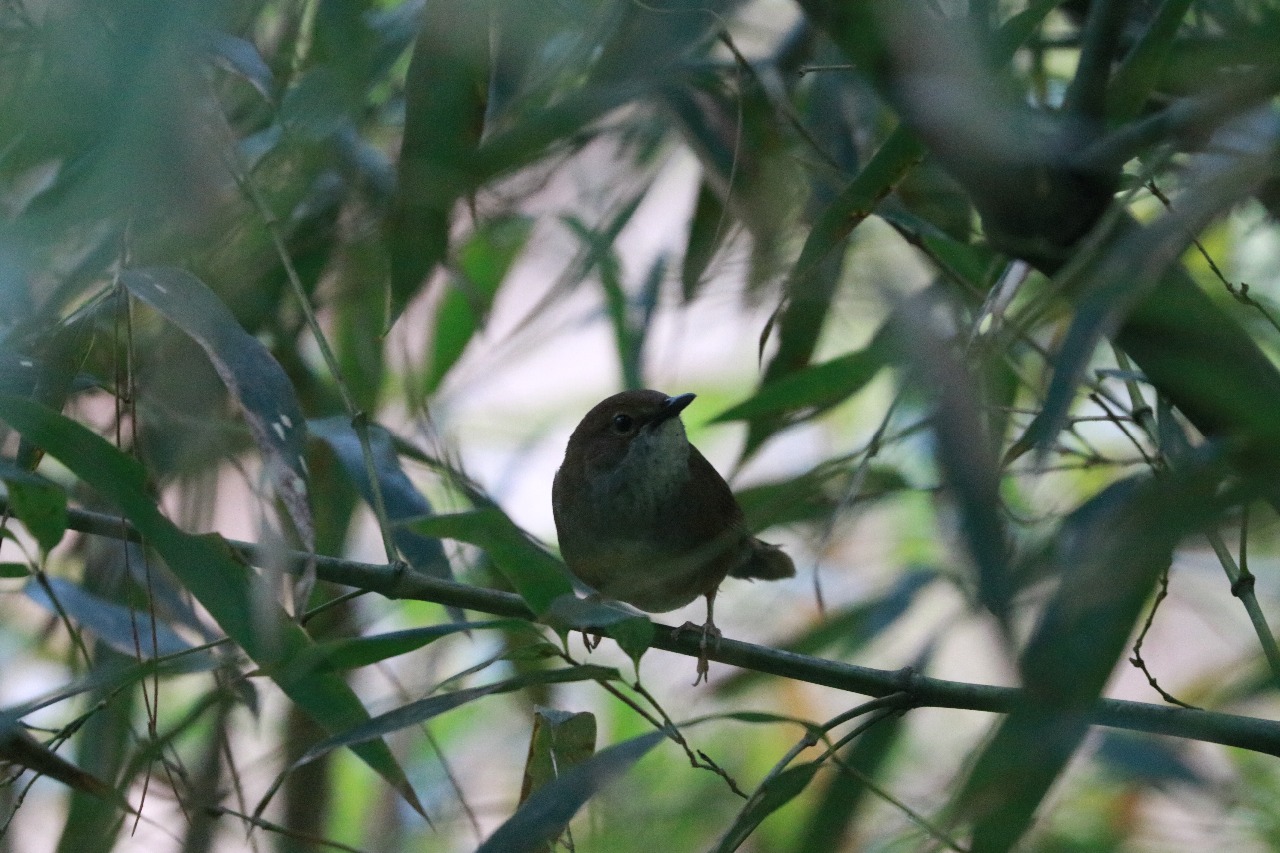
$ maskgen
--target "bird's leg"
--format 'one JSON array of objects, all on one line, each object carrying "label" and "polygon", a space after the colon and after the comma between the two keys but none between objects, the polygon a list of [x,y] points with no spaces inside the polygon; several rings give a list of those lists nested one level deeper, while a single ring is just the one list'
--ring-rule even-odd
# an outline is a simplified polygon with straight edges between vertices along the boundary
[{"label": "bird's leg", "polygon": [[[588,653],[593,652],[601,643],[604,636],[602,632],[588,628],[581,629],[584,646]],[[587,594],[583,600],[588,602],[599,603],[607,600],[598,592],[592,591]]]},{"label": "bird's leg", "polygon": [[722,633],[715,625],[713,619],[714,602],[718,589],[714,589],[706,594],[707,604],[707,618],[704,624],[700,626],[690,621],[680,626],[676,631],[677,636],[688,630],[696,630],[700,632],[699,655],[696,676],[694,686],[708,680],[709,668],[708,650],[718,648]]}]

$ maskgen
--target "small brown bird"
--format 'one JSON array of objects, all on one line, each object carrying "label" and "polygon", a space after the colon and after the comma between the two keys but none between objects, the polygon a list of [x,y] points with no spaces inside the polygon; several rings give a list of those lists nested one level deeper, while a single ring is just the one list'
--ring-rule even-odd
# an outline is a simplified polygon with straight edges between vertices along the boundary
[{"label": "small brown bird", "polygon": [[712,617],[717,588],[726,577],[772,580],[794,576],[793,561],[779,548],[756,539],[746,530],[743,514],[727,483],[688,439],[679,416],[696,395],[668,396],[655,390],[635,390],[612,395],[588,412],[573,432],[553,485],[553,509],[563,558],[574,575],[604,595],[652,613],[671,611],[705,595],[708,618],[702,628],[701,652],[695,684],[707,679],[707,648],[721,637]]}]

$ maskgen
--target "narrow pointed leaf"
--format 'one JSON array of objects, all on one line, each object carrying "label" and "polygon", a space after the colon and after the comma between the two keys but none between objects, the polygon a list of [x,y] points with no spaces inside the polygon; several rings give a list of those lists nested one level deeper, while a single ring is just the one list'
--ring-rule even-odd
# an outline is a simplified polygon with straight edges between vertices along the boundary
[{"label": "narrow pointed leaf", "polygon": [[572,593],[556,598],[544,615],[546,623],[560,631],[603,629],[637,665],[644,652],[651,646],[654,635],[653,622],[644,614],[638,613],[617,602],[578,597]]},{"label": "narrow pointed leaf", "polygon": [[334,671],[354,669],[376,663],[417,650],[439,639],[460,633],[492,629],[518,630],[529,627],[529,623],[519,620],[490,620],[492,621],[450,623],[368,636],[345,638],[316,644],[308,654],[304,654],[292,665]]},{"label": "narrow pointed leaf", "polygon": [[548,708],[536,708],[534,715],[534,724],[521,787],[520,803],[526,802],[532,794],[546,786],[565,772],[589,759],[594,754],[597,733],[596,716],[589,712],[574,713]]},{"label": "narrow pointed leaf", "polygon": [[[192,648],[191,644],[178,635],[168,624],[157,622],[153,627],[151,614],[134,610],[104,599],[63,578],[49,577],[46,581],[59,605],[78,625],[90,631],[100,640],[123,655],[132,657],[140,651],[143,659],[172,655]],[[27,596],[52,613],[56,612],[54,602],[42,585],[30,581],[24,590]],[[153,630],[155,639],[154,647],[152,642]]]},{"label": "narrow pointed leaf", "polygon": [[178,268],[155,267],[124,270],[119,280],[135,296],[151,305],[202,347],[233,398],[239,403],[277,494],[308,550],[314,549],[314,530],[307,492],[307,473],[304,458],[307,435],[306,424],[292,385],[281,366],[261,342],[244,330],[224,303],[194,275]]},{"label": "narrow pointed leaf", "polygon": [[47,553],[59,544],[67,528],[67,496],[64,489],[41,475],[25,471],[12,463],[0,459],[0,480],[4,481],[8,494],[9,507],[36,540],[42,551]]},{"label": "narrow pointed leaf", "polygon": [[981,753],[959,796],[959,810],[974,819],[974,851],[1007,851],[1023,835],[1051,784],[1060,775],[1089,728],[1089,710],[1103,689],[1161,572],[1167,570],[1179,539],[1211,522],[1234,498],[1216,493],[1224,471],[1221,465],[1203,459],[1183,470],[1157,478],[1132,478],[1109,487],[1074,513],[1060,539],[1063,544],[1056,560],[1063,582],[1048,602],[1020,661],[1026,701],[1005,719]]},{"label": "narrow pointed leaf", "polygon": [[731,223],[727,216],[725,207],[716,192],[704,181],[700,186],[691,222],[681,269],[682,296],[685,302],[691,302],[696,298],[704,276],[712,260],[731,229]]},{"label": "narrow pointed leaf", "polygon": [[666,736],[660,732],[653,732],[607,748],[565,773],[535,793],[496,831],[478,848],[477,853],[535,853],[562,833],[581,806],[606,785],[622,775]]},{"label": "narrow pointed leaf", "polygon": [[713,422],[755,419],[821,411],[840,403],[862,390],[891,362],[894,351],[892,327],[886,323],[864,348],[820,364],[802,368],[760,388],[752,397],[716,416]]},{"label": "narrow pointed leaf", "polygon": [[374,740],[407,727],[419,724],[477,699],[496,694],[512,692],[529,686],[571,682],[613,680],[618,677],[616,670],[592,665],[582,665],[566,669],[533,671],[511,679],[482,687],[470,688],[430,697],[410,703],[378,716],[324,740],[309,748],[292,766],[296,768],[336,749],[346,746],[354,747]]},{"label": "narrow pointed leaf", "polygon": [[[427,498],[416,488],[405,473],[395,449],[392,435],[381,425],[370,423],[367,430],[374,471],[385,511],[391,523],[433,514],[434,510]],[[340,416],[309,421],[310,430],[331,448],[369,507],[376,505],[360,440],[348,418]],[[452,569],[439,539],[423,535],[402,527],[394,527],[391,534],[396,547],[413,569],[429,576],[445,579],[453,579]],[[461,619],[461,611],[452,611],[455,618]]]},{"label": "narrow pointed leaf", "polygon": [[494,300],[512,265],[522,250],[532,230],[533,220],[526,217],[513,216],[486,223],[459,248],[457,261],[458,273],[453,276],[448,289],[436,313],[424,390],[429,395],[435,392],[476,334],[483,328]]},{"label": "narrow pointed leaf", "polygon": [[489,557],[536,614],[544,614],[556,598],[573,592],[567,571],[562,562],[536,543],[496,507],[481,510],[438,516],[406,522],[407,528],[424,535],[457,540],[475,545],[485,550]]},{"label": "narrow pointed leaf", "polygon": [[272,72],[252,42],[223,32],[215,32],[210,35],[209,50],[215,62],[230,71],[242,77],[248,82],[266,99],[271,99],[275,84]]},{"label": "narrow pointed leaf", "polygon": [[802,792],[812,780],[821,766],[817,761],[787,768],[781,773],[769,779],[753,794],[714,849],[714,853],[731,853],[739,848],[764,819],[787,804]]},{"label": "narrow pointed leaf", "polygon": [[476,184],[474,156],[483,130],[489,73],[489,2],[485,0],[439,0],[426,4],[405,80],[405,123],[398,165],[396,196],[385,227],[391,264],[391,314],[393,322],[448,253],[450,220],[453,204]]},{"label": "narrow pointed leaf", "polygon": [[[253,575],[219,535],[188,535],[163,515],[149,492],[143,467],[84,426],[25,398],[0,394],[0,418],[59,461],[125,515],[232,640],[273,677],[288,696],[328,731],[343,731],[369,717],[353,690],[337,675],[322,673],[293,674],[287,662],[311,647],[311,640],[280,606],[255,589]],[[398,763],[382,741],[374,741],[353,747],[359,756],[403,795],[417,811],[422,808]]]}]

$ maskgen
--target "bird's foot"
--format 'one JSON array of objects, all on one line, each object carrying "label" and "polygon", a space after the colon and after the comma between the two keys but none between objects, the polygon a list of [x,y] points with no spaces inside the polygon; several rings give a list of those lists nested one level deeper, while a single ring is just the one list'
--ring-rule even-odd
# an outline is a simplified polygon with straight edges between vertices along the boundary
[{"label": "bird's foot", "polygon": [[677,638],[688,631],[695,631],[700,634],[699,653],[696,675],[694,686],[708,680],[709,670],[708,652],[718,649],[722,635],[720,629],[709,619],[706,623],[700,625],[691,621],[685,623],[677,628],[675,633]]}]

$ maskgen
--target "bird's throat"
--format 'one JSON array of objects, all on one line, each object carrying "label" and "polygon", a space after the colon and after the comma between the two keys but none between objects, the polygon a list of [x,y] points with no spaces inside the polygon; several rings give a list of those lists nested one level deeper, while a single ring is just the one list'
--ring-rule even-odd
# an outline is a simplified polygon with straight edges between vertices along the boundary
[{"label": "bird's throat", "polygon": [[614,518],[625,517],[644,519],[656,517],[661,507],[669,505],[689,479],[689,443],[682,424],[678,418],[672,418],[651,429],[643,429],[635,436],[622,460],[610,471],[595,472],[588,480],[594,486],[593,505]]}]

